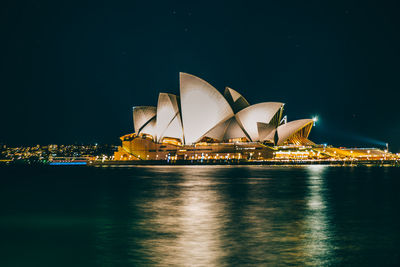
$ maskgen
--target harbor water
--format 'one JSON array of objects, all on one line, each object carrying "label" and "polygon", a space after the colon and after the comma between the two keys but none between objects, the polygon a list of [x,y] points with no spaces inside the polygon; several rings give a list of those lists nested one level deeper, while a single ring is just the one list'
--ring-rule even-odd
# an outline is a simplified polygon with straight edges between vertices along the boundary
[{"label": "harbor water", "polygon": [[395,266],[400,264],[400,167],[357,166],[337,167],[321,165],[298,166],[155,166],[113,167],[61,166],[4,166],[0,168],[0,252],[0,266]]}]

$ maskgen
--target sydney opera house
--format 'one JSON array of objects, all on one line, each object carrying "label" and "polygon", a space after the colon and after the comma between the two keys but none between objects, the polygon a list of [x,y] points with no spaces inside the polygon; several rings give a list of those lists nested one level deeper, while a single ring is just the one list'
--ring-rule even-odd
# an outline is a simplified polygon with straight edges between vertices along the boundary
[{"label": "sydney opera house", "polygon": [[133,115],[134,133],[127,134],[121,137],[122,145],[115,154],[115,160],[253,160],[272,159],[280,147],[314,147],[314,143],[308,139],[313,123],[313,119],[303,119],[288,122],[283,115],[284,103],[276,102],[266,102],[251,104],[238,92],[232,88],[226,87],[223,95],[207,82],[195,76],[185,73],[180,73],[180,96],[168,93],[160,93],[156,106],[137,106],[133,108]]}]

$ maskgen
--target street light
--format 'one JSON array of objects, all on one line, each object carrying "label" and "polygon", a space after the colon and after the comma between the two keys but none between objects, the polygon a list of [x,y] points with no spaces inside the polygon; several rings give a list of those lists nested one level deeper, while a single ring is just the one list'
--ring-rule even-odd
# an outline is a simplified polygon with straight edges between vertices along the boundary
[{"label": "street light", "polygon": [[313,126],[315,126],[315,125],[318,120],[318,116],[314,116],[316,117],[313,117],[312,121],[313,119]]}]

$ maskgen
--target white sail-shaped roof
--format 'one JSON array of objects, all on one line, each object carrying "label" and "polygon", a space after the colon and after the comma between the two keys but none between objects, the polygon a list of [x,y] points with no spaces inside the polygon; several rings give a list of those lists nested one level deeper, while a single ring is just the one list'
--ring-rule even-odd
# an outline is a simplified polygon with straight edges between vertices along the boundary
[{"label": "white sail-shaped roof", "polygon": [[224,96],[227,100],[228,102],[231,106],[234,112],[235,113],[249,106],[251,106],[250,105],[246,99],[240,94],[235,90],[231,88],[227,87],[226,88],[224,94]]},{"label": "white sail-shaped roof", "polygon": [[274,130],[270,132],[267,136],[263,138],[264,139],[259,141],[266,141],[275,142],[273,143],[277,142],[277,139],[275,139],[277,135],[277,128],[274,129]]},{"label": "white sail-shaped roof", "polygon": [[217,140],[224,141],[235,138],[248,138],[237,122],[235,117],[233,115],[232,117],[218,124],[205,134],[203,136],[209,137]]},{"label": "white sail-shaped roof", "polygon": [[134,129],[136,133],[139,133],[142,127],[147,123],[153,118],[156,116],[156,107],[152,106],[138,106],[133,108],[133,113]]},{"label": "white sail-shaped roof", "polygon": [[177,114],[168,126],[164,133],[162,135],[159,139],[160,142],[164,137],[171,137],[179,139],[183,142],[183,135],[182,124],[181,119],[179,114]]},{"label": "white sail-shaped roof", "polygon": [[180,87],[181,107],[185,144],[191,144],[196,142],[207,132],[219,123],[226,120],[233,115],[232,109],[227,101],[215,88],[205,81],[195,76],[184,73],[180,73]]},{"label": "white sail-shaped roof", "polygon": [[259,141],[263,141],[267,140],[268,141],[274,141],[273,139],[276,128],[273,124],[265,123],[261,122],[257,122],[258,133],[259,137]]},{"label": "white sail-shaped roof", "polygon": [[157,112],[156,131],[157,141],[160,142],[163,137],[171,137],[181,139],[183,142],[183,133],[180,114],[179,110],[178,99],[176,95],[165,93],[160,93],[158,99]]},{"label": "white sail-shaped roof", "polygon": [[227,140],[237,138],[245,138],[249,139],[249,138],[238,123],[236,119],[236,117],[233,117],[230,122],[229,126],[228,126],[224,135],[224,140]]},{"label": "white sail-shaped roof", "polygon": [[153,140],[155,140],[156,132],[156,117],[153,117],[149,122],[145,124],[139,132],[139,133],[148,134],[152,136],[153,138]]},{"label": "white sail-shaped roof", "polygon": [[206,133],[203,136],[211,138],[222,141],[224,138],[225,133],[233,117],[231,118],[221,122],[211,129]]},{"label": "white sail-shaped roof", "polygon": [[277,145],[281,145],[282,144],[289,138],[297,132],[306,126],[313,123],[313,119],[300,119],[302,120],[297,120],[289,122],[285,124],[280,125],[277,129],[278,135],[278,140]]},{"label": "white sail-shaped roof", "polygon": [[274,116],[280,109],[283,105],[283,103],[275,102],[266,102],[252,105],[238,112],[235,116],[239,123],[240,123],[251,139],[251,141],[258,141],[259,139],[258,131],[257,122],[269,123]]}]

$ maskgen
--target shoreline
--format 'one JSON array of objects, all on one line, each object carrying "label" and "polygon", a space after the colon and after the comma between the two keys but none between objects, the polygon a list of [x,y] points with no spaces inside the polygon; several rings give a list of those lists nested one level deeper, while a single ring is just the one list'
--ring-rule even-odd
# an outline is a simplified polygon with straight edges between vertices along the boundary
[{"label": "shoreline", "polygon": [[297,160],[277,161],[273,160],[261,161],[248,161],[228,160],[224,160],[202,161],[198,160],[188,161],[182,160],[170,161],[170,162],[162,160],[163,161],[157,160],[136,161],[115,161],[93,162],[88,162],[86,166],[102,167],[106,167],[110,166],[114,167],[123,166],[175,166],[194,165],[198,166],[229,165],[257,165],[280,166],[312,165],[320,165],[343,166],[383,166],[381,165],[390,166],[400,166],[400,161],[396,160],[371,160],[367,161],[347,160]]},{"label": "shoreline", "polygon": [[267,160],[259,161],[255,160],[251,161],[245,160],[178,160],[171,161],[159,160],[142,160],[120,161],[113,160],[105,161],[74,161],[40,162],[10,161],[4,162],[0,162],[0,166],[54,166],[97,167],[117,167],[140,166],[220,166],[224,165],[241,166],[255,165],[262,166],[260,165],[273,166],[290,166],[313,165],[346,166],[385,166],[400,167],[400,160],[396,159],[392,159],[390,160]]}]

